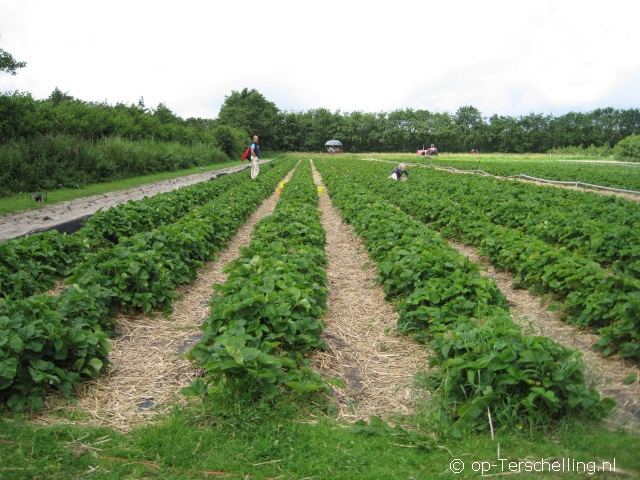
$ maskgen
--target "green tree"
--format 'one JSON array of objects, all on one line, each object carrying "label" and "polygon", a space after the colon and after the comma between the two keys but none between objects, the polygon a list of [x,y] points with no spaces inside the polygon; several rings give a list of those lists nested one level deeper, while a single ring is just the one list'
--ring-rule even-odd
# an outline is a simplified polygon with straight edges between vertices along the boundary
[{"label": "green tree", "polygon": [[173,124],[182,125],[182,119],[174,114],[166,105],[166,104],[162,102],[158,104],[156,109],[152,111],[152,116],[158,120],[162,124]]},{"label": "green tree", "polygon": [[0,72],[4,72],[8,73],[12,75],[16,75],[16,71],[20,68],[24,68],[27,64],[26,62],[16,61],[11,54],[0,48]]},{"label": "green tree", "polygon": [[622,110],[619,112],[618,121],[619,123],[618,132],[621,138],[625,138],[634,133],[640,134],[640,109],[634,108],[635,109]]},{"label": "green tree", "polygon": [[68,95],[68,92],[62,92],[57,86],[48,98],[48,100],[52,102],[53,106],[56,106],[63,102],[70,102],[74,100],[73,96]]},{"label": "green tree", "polygon": [[452,150],[457,151],[468,151],[472,149],[484,147],[484,140],[487,135],[487,130],[480,111],[476,108],[472,106],[463,106],[458,109],[452,119],[454,124],[455,140]]},{"label": "green tree", "polygon": [[614,158],[619,160],[632,161],[640,161],[640,135],[633,134],[626,138],[620,141],[614,148]]},{"label": "green tree", "polygon": [[541,114],[530,113],[528,116],[519,116],[518,123],[520,134],[519,143],[523,152],[541,153],[546,152],[552,147],[552,140],[549,126],[552,116],[545,117]]},{"label": "green tree", "polygon": [[326,141],[334,138],[337,130],[334,115],[327,109],[321,108],[319,109],[313,109],[308,111],[308,116],[305,116],[305,124],[308,128],[304,138],[305,151],[320,151],[324,150]]},{"label": "green tree", "polygon": [[507,116],[499,116],[495,113],[490,119],[490,124],[489,128],[491,141],[491,146],[490,150],[501,153],[516,152],[517,143],[520,136],[518,123],[513,117]]},{"label": "green tree", "polygon": [[384,151],[397,152],[406,152],[411,150],[408,146],[411,133],[411,109],[405,110],[396,110],[387,115],[383,123],[383,128],[381,136],[381,140]]},{"label": "green tree", "polygon": [[231,159],[240,159],[242,151],[247,147],[246,142],[246,134],[243,130],[227,126],[228,125],[220,125],[212,129],[213,137],[216,143],[224,153],[226,153]]},{"label": "green tree", "polygon": [[303,112],[284,112],[279,115],[279,126],[275,149],[282,151],[303,151],[302,147],[304,140],[305,132],[302,127],[303,116]]},{"label": "green tree", "polygon": [[266,100],[264,96],[254,89],[250,90],[246,88],[239,92],[233,90],[231,95],[226,97],[219,113],[219,120],[220,124],[245,130],[249,136],[259,135],[261,145],[269,146],[273,144],[279,129],[279,110],[274,103]]}]

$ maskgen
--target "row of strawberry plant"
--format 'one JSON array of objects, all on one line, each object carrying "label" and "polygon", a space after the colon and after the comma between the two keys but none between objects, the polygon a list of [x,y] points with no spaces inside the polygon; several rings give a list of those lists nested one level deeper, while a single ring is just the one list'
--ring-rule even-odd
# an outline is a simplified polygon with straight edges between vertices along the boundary
[{"label": "row of strawberry plant", "polygon": [[117,243],[119,238],[173,223],[188,213],[194,206],[203,205],[211,201],[231,187],[247,180],[250,176],[246,173],[224,176],[215,182],[204,182],[137,201],[131,201],[104,211],[100,210],[93,216],[84,221],[82,228],[73,235],[60,234],[56,231],[43,232],[0,243],[0,295],[9,299],[17,299],[44,292],[52,287],[57,280],[70,274],[70,269],[80,261],[86,253],[95,252],[102,248],[108,248]]},{"label": "row of strawberry plant", "polygon": [[[121,237],[134,235],[140,232],[149,230],[173,223],[188,214],[195,207],[204,205],[214,200],[231,188],[249,181],[249,171],[244,171],[218,177],[215,181],[206,181],[159,194],[136,201],[131,201],[113,208],[105,210],[100,209],[94,215],[83,222],[83,227],[80,232],[84,236],[98,243],[104,247],[109,247],[118,243]],[[272,167],[265,165],[265,171]]]},{"label": "row of strawberry plant", "polygon": [[127,238],[114,248],[87,255],[74,273],[73,284],[57,297],[38,295],[19,300],[0,300],[0,402],[17,411],[26,405],[35,409],[41,407],[47,388],[57,388],[67,395],[85,378],[94,378],[107,363],[108,346],[107,333],[113,329],[115,315],[119,309],[140,309],[146,311],[156,308],[169,308],[176,295],[173,290],[177,283],[191,280],[204,259],[209,259],[237,229],[266,196],[272,193],[276,184],[292,166],[294,162],[284,162],[252,182],[230,189],[216,201],[194,210],[188,217],[175,224]]},{"label": "row of strawberry plant", "polygon": [[188,395],[204,394],[219,389],[221,384],[271,398],[278,395],[283,385],[300,392],[313,391],[324,387],[321,377],[309,367],[305,353],[312,349],[326,347],[320,336],[325,323],[320,319],[326,310],[325,233],[319,219],[320,214],[317,209],[318,197],[312,178],[310,164],[307,160],[297,168],[291,180],[284,189],[274,213],[256,224],[249,247],[242,249],[241,256],[224,267],[229,276],[225,283],[214,287],[215,292],[211,304],[211,316],[203,323],[204,337],[190,353],[190,357],[203,367],[206,374],[205,380],[199,379],[182,392]]},{"label": "row of strawberry plant", "polygon": [[450,412],[457,421],[481,428],[487,427],[487,408],[491,411],[493,422],[499,425],[545,427],[551,422],[567,416],[602,417],[614,406],[611,399],[601,400],[596,390],[586,385],[580,353],[560,346],[551,339],[524,334],[510,317],[505,299],[492,281],[480,275],[477,265],[470,262],[422,224],[355,181],[361,171],[351,165],[345,167],[324,159],[315,162],[328,186],[333,202],[364,240],[366,248],[377,263],[379,278],[388,296],[395,301],[399,316],[398,329],[428,343],[437,354],[431,366],[439,365],[440,369],[432,369],[427,377],[428,385],[440,394],[441,412]]},{"label": "row of strawberry plant", "polygon": [[15,301],[0,301],[0,405],[6,404],[9,409],[19,412],[26,405],[33,410],[41,409],[47,391],[51,388],[59,389],[66,396],[71,396],[73,388],[85,379],[97,378],[106,364],[110,346],[108,335],[99,325],[107,318],[113,318],[115,312],[109,308],[110,292],[99,286],[80,287],[75,284],[57,297],[42,294]]},{"label": "row of strawberry plant", "polygon": [[619,273],[628,274],[640,279],[640,233],[636,227],[640,222],[640,204],[614,196],[603,196],[595,193],[545,187],[484,177],[465,175],[452,181],[452,174],[438,171],[419,171],[413,178],[430,192],[434,211],[438,211],[439,201],[464,196],[464,206],[478,215],[483,215],[493,223],[518,230],[537,237],[550,244],[565,247]]},{"label": "row of strawberry plant", "polygon": [[99,283],[114,293],[114,301],[118,309],[150,311],[168,309],[176,297],[175,288],[178,284],[191,282],[205,261],[211,260],[216,253],[247,219],[264,199],[273,192],[273,188],[294,163],[290,161],[280,164],[253,181],[244,183],[229,189],[215,200],[192,210],[189,214],[174,223],[128,237],[122,237],[116,246],[85,255],[83,260],[70,273],[66,283],[90,284]]},{"label": "row of strawberry plant", "polygon": [[[535,237],[514,229],[491,223],[471,205],[467,204],[467,195],[458,195],[451,197],[441,189],[436,196],[430,191],[428,182],[419,181],[400,186],[387,182],[378,175],[382,172],[376,165],[349,164],[348,168],[357,170],[362,183],[377,191],[411,215],[440,229],[445,236],[477,246],[482,254],[490,259],[495,267],[514,273],[516,287],[527,288],[534,294],[552,294],[557,299],[563,300],[563,315],[566,320],[584,326],[593,327],[599,330],[600,339],[597,345],[606,356],[616,352],[624,357],[640,360],[640,280],[624,274],[615,274],[600,267],[597,263],[564,248],[557,248]],[[449,184],[461,181],[458,176],[449,176]],[[419,177],[428,173],[416,172],[414,177]]]},{"label": "row of strawberry plant", "polygon": [[5,241],[0,243],[0,297],[9,300],[15,300],[25,298],[35,294],[41,293],[53,287],[57,279],[68,275],[71,269],[89,248],[87,242],[81,236],[61,234],[54,230]]},{"label": "row of strawberry plant", "polygon": [[481,170],[494,175],[505,176],[517,176],[522,174],[544,179],[565,182],[580,182],[614,188],[640,191],[640,166],[636,165],[610,163],[573,162],[552,160],[504,159],[486,159],[481,157],[472,159],[454,158],[440,157],[442,158],[431,157],[427,160],[416,159],[416,162],[433,164],[446,167],[453,167],[460,170]]}]

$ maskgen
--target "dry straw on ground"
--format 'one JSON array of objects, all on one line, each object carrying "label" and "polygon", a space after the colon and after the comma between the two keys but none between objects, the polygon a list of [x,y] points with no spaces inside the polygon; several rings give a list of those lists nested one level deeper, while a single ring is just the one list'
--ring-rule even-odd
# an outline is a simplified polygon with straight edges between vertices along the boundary
[{"label": "dry straw on ground", "polygon": [[[329,262],[326,270],[328,279],[328,311],[324,319],[327,324],[323,337],[328,347],[326,352],[318,352],[312,356],[313,362],[312,366],[326,378],[338,378],[345,384],[343,388],[334,387],[333,392],[339,417],[351,421],[376,415],[385,418],[395,414],[405,414],[412,411],[414,398],[414,375],[426,369],[429,355],[425,348],[409,338],[395,334],[397,317],[392,305],[385,301],[381,287],[375,280],[375,267],[358,238],[353,234],[350,226],[344,223],[326,194],[321,194],[319,208],[322,213],[322,223],[327,235],[326,252]],[[318,186],[322,185],[320,177],[314,168],[314,181]]]}]

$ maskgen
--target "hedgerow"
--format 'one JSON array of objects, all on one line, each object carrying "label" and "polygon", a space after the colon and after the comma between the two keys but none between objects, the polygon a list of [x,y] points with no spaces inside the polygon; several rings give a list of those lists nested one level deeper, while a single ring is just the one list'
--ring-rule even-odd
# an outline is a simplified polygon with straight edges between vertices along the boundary
[{"label": "hedgerow", "polygon": [[619,141],[614,148],[614,158],[619,160],[634,161],[640,161],[640,135],[633,134]]}]

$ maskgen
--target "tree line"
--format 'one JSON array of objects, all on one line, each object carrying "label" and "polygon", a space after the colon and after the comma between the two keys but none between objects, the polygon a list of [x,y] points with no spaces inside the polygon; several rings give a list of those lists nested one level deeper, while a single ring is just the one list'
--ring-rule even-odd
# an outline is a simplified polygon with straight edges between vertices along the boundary
[{"label": "tree line", "polygon": [[405,108],[389,112],[368,113],[357,111],[348,113],[320,108],[301,112],[282,112],[255,90],[243,89],[225,98],[218,120],[226,125],[244,128],[261,136],[271,149],[282,151],[321,151],[326,141],[334,138],[341,141],[348,152],[412,152],[434,143],[442,152],[469,152],[473,149],[489,153],[545,153],[555,149],[583,146],[610,149],[623,139],[633,134],[640,134],[640,109],[626,109],[602,108],[586,113],[572,112],[559,116],[532,113],[516,117],[495,115],[487,118],[474,106],[462,106],[454,113]]},{"label": "tree line", "polygon": [[74,98],[56,88],[46,100],[37,100],[27,93],[12,92],[0,95],[0,142],[46,135],[71,135],[90,141],[114,136],[133,141],[153,140],[191,145],[204,142],[217,145],[228,155],[235,156],[255,133],[259,135],[264,148],[274,151],[321,151],[328,139],[340,139],[347,152],[412,152],[433,143],[442,151],[458,153],[474,149],[488,153],[545,153],[551,150],[582,146],[613,148],[619,141],[633,134],[640,134],[640,109],[600,108],[586,113],[572,112],[559,116],[532,113],[515,117],[495,115],[487,118],[474,106],[461,106],[455,113],[408,109],[375,113],[330,111],[322,108],[299,112],[281,110],[256,90],[233,91],[225,100],[216,119],[190,118],[182,119],[161,102],[156,108],[147,108],[142,97],[137,104],[86,102]]},{"label": "tree line", "polygon": [[[263,151],[323,152],[327,139],[341,140],[345,152],[412,152],[434,143],[441,152],[468,152],[474,149],[484,153],[542,153],[570,148],[589,148],[592,153],[611,155],[615,146],[624,139],[631,138],[630,155],[640,158],[640,110],[605,108],[586,113],[571,112],[557,117],[533,113],[516,117],[494,115],[487,118],[474,106],[462,106],[454,113],[407,109],[375,113],[330,111],[322,108],[299,112],[281,110],[256,90],[233,91],[224,101],[217,119],[181,118],[161,102],[156,108],[147,107],[142,98],[135,104],[80,101],[56,88],[48,98],[39,100],[24,92],[5,92],[0,94],[0,196],[21,191],[66,187],[239,158],[254,134],[259,135]],[[145,161],[143,151],[155,151],[153,161]]]},{"label": "tree line", "polygon": [[[474,106],[461,106],[455,113],[408,109],[376,113],[331,111],[322,108],[299,112],[281,110],[256,90],[245,88],[226,96],[217,119],[181,118],[161,102],[156,108],[146,107],[143,97],[135,104],[82,101],[57,88],[47,98],[39,100],[24,92],[0,92],[0,197],[20,192],[76,186],[131,176],[178,169],[238,159],[254,134],[260,136],[262,151],[290,151],[313,152],[323,151],[327,139],[339,139],[345,152],[412,152],[434,143],[441,152],[464,152],[539,153],[570,148],[609,155],[614,147],[626,157],[640,158],[640,110],[605,108],[586,113],[571,112],[558,117],[533,113],[516,117],[493,115],[487,118]],[[10,53],[0,48],[0,73],[14,75],[27,63],[14,59]]]}]

